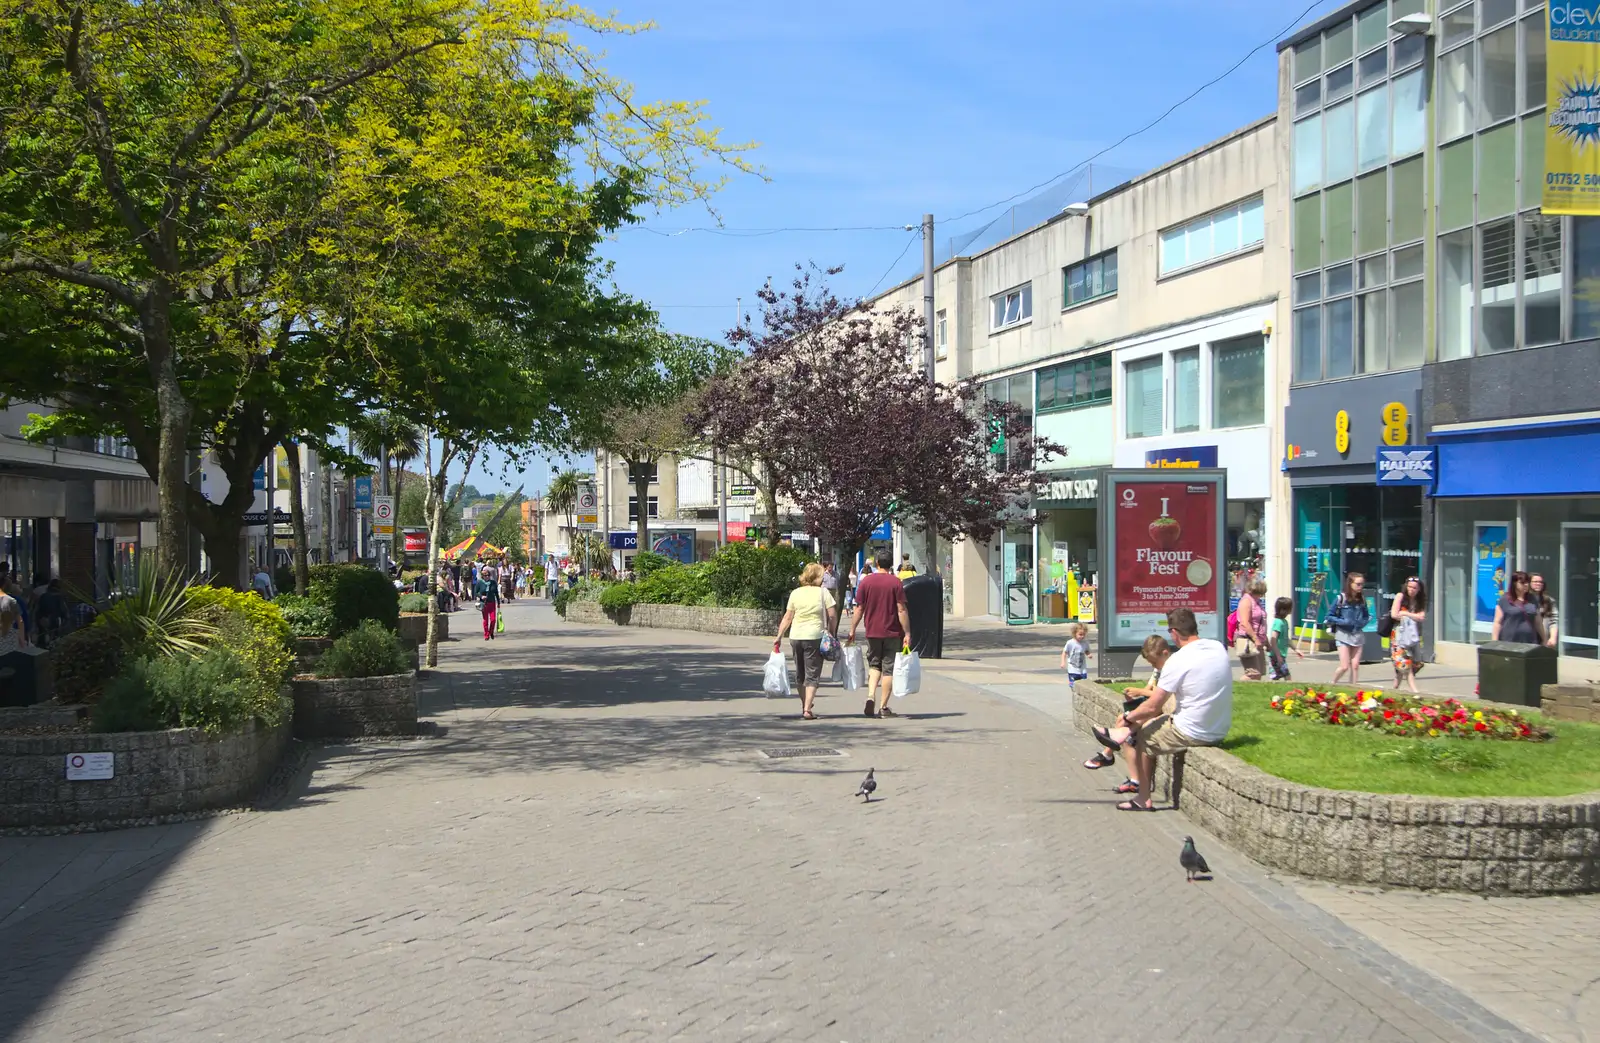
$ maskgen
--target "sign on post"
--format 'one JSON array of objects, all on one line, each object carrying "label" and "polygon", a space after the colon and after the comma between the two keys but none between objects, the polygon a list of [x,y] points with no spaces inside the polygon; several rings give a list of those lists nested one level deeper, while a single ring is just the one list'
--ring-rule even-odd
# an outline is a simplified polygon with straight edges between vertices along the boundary
[{"label": "sign on post", "polygon": [[359,476],[354,479],[353,488],[354,507],[359,510],[370,510],[373,506],[373,476]]},{"label": "sign on post", "polygon": [[66,776],[67,781],[108,780],[114,778],[114,768],[115,754],[111,752],[88,752],[84,753],[69,753],[66,757]]},{"label": "sign on post", "polygon": [[591,484],[580,488],[577,498],[575,516],[577,528],[585,530],[592,530],[598,527],[598,499],[594,488]]},{"label": "sign on post", "polygon": [[376,537],[392,538],[395,531],[394,519],[395,505],[394,496],[375,496],[374,500],[373,513],[373,530]]}]

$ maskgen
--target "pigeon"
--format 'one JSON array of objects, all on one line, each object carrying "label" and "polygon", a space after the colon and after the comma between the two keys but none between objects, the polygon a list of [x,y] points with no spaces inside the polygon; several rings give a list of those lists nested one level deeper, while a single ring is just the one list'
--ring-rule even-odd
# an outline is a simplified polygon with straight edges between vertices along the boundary
[{"label": "pigeon", "polygon": [[877,787],[877,783],[874,777],[875,769],[869,768],[868,773],[861,783],[859,788],[855,796],[864,797],[866,802],[870,802]]},{"label": "pigeon", "polygon": [[1191,837],[1185,835],[1183,848],[1180,853],[1180,863],[1186,872],[1186,880],[1192,882],[1197,874],[1211,875],[1211,871],[1203,856],[1197,850]]}]

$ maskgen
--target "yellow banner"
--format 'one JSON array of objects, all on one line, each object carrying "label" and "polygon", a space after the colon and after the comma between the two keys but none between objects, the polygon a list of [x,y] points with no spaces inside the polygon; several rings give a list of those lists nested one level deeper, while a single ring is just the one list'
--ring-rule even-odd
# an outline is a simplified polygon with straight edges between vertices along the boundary
[{"label": "yellow banner", "polygon": [[1600,215],[1600,0],[1549,0],[1547,20],[1547,122],[1542,210],[1546,214]]}]

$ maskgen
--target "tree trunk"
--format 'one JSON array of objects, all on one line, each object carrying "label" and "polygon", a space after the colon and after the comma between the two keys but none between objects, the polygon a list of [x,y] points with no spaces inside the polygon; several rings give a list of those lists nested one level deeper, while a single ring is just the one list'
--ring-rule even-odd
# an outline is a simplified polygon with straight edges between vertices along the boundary
[{"label": "tree trunk", "polygon": [[300,451],[298,444],[288,438],[281,443],[285,452],[290,478],[290,497],[291,523],[295,542],[292,557],[297,595],[306,596],[309,583],[307,536]]},{"label": "tree trunk", "polygon": [[766,530],[762,541],[764,546],[772,547],[777,545],[778,516],[777,494],[773,478],[774,471],[769,462],[761,461],[761,468],[764,473],[764,479],[760,488],[766,520]]},{"label": "tree trunk", "polygon": [[321,499],[321,563],[326,564],[332,563],[334,515],[333,508],[333,475],[327,459],[319,460],[322,467],[323,480],[318,486]]},{"label": "tree trunk", "polygon": [[157,558],[158,571],[167,576],[180,576],[186,574],[189,548],[187,500],[190,488],[188,478],[188,446],[193,410],[183,391],[177,375],[171,346],[170,305],[171,289],[158,278],[141,303],[141,324],[147,357],[153,370],[159,412]]},{"label": "tree trunk", "polygon": [[237,514],[208,507],[205,517],[192,519],[191,523],[200,530],[206,553],[211,563],[213,584],[223,584],[235,590],[249,590],[249,580],[244,574],[245,557],[241,539],[244,527],[242,519]]},{"label": "tree trunk", "polygon": [[429,537],[428,564],[428,588],[431,594],[428,605],[425,663],[430,669],[437,666],[439,608],[436,583],[444,519],[446,473],[445,469],[448,463],[448,440],[441,447],[441,466],[438,473],[429,477],[428,501],[431,508],[428,519]]},{"label": "tree trunk", "polygon": [[638,509],[636,521],[636,554],[650,550],[649,537],[648,495],[649,481],[649,468],[654,465],[654,461],[645,461],[639,462],[629,461],[630,468],[636,467],[634,485]]}]

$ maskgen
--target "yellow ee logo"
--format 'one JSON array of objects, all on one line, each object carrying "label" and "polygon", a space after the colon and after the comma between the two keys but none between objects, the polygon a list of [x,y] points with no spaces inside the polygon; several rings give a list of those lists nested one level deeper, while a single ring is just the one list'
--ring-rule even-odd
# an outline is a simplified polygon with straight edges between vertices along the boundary
[{"label": "yellow ee logo", "polygon": [[1335,420],[1335,447],[1337,452],[1342,455],[1348,453],[1350,446],[1349,428],[1350,428],[1349,416],[1346,410],[1341,410],[1336,413]]},{"label": "yellow ee logo", "polygon": [[1408,410],[1401,402],[1391,402],[1384,407],[1381,414],[1384,423],[1382,438],[1385,444],[1392,446],[1407,445],[1408,437]]}]

